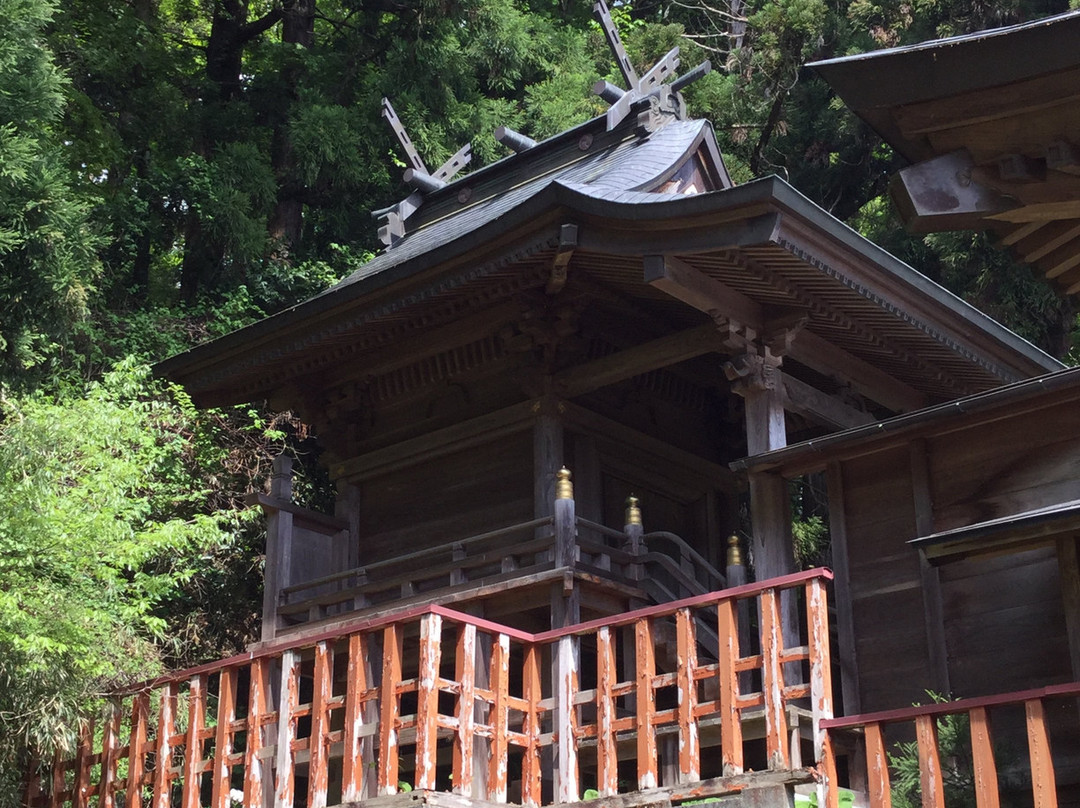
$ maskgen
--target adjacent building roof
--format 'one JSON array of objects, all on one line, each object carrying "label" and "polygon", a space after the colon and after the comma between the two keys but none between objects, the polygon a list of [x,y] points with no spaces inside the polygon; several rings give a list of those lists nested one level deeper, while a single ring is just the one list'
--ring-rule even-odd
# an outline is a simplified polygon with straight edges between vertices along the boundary
[{"label": "adjacent building roof", "polygon": [[1080,400],[1080,366],[1058,371],[878,422],[846,430],[735,461],[730,466],[735,471],[779,471],[789,477],[823,468],[829,462],[870,453],[888,445],[945,430],[957,424],[972,425],[982,420],[991,421],[998,413],[1009,413],[1065,401]]},{"label": "adjacent building roof", "polygon": [[1020,260],[1035,265],[1061,293],[1080,294],[1080,46],[1080,10],[1032,22],[978,33],[810,64],[836,91],[846,104],[914,165],[902,171],[893,183],[893,194],[908,227],[918,233],[955,229],[993,229]]}]

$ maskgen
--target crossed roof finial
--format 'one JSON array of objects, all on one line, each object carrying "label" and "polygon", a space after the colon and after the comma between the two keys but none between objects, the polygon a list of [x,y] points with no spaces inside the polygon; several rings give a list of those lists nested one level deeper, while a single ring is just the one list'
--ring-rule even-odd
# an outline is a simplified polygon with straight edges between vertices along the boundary
[{"label": "crossed roof finial", "polygon": [[[604,80],[597,82],[592,91],[611,104],[607,114],[607,130],[612,130],[627,116],[635,103],[650,96],[657,96],[661,102],[668,102],[680,117],[685,116],[685,106],[679,91],[711,71],[711,63],[707,60],[669,84],[664,83],[669,77],[674,75],[680,64],[679,49],[676,45],[643,76],[639,78],[630,61],[604,0],[595,0],[593,10],[603,30],[621,72],[628,86],[626,91]],[[668,100],[673,96],[673,103]]]}]

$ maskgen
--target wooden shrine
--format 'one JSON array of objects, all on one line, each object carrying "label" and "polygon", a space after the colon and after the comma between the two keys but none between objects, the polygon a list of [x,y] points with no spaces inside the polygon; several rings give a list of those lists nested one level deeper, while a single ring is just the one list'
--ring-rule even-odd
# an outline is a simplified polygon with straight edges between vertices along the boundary
[{"label": "wooden shrine", "polygon": [[[925,486],[969,480],[937,461],[1000,472],[971,460],[982,406],[1020,407],[1023,416],[1075,432],[1059,389],[1079,387],[1059,363],[853,232],[777,177],[733,187],[709,122],[687,118],[679,90],[708,66],[681,73],[677,48],[642,76],[631,67],[602,1],[596,4],[627,88],[597,83],[610,111],[541,143],[502,127],[494,134],[512,153],[467,175],[468,146],[430,172],[388,100],[383,109],[407,156],[410,194],[377,216],[386,251],[336,286],[286,311],[158,365],[205,407],[264,399],[315,426],[338,496],[334,514],[319,514],[292,503],[289,460],[279,459],[270,491],[250,498],[269,515],[263,636],[248,652],[121,693],[77,751],[27,792],[35,805],[167,808],[424,804],[457,808],[594,801],[599,807],[671,806],[716,799],[734,808],[790,806],[797,790],[837,807],[840,782],[866,795],[881,787],[884,743],[908,716],[854,721],[859,711],[908,708],[924,678],[888,678],[895,647],[907,665],[929,664],[928,687],[972,677],[981,698],[1001,682],[1022,691],[1038,731],[1043,702],[1075,695],[1070,582],[1023,603],[1032,619],[1056,621],[1047,677],[1029,669],[1006,680],[978,674],[948,640],[955,621],[990,619],[991,610],[950,613],[948,553],[1018,552],[1024,569],[1049,581],[1051,556],[1067,567],[1069,506],[1050,532],[980,543],[994,518],[958,497],[948,519],[932,513]],[[787,482],[804,458],[862,443],[885,458],[847,467],[843,451],[827,461],[833,485],[836,632],[830,641],[830,571],[794,569]],[[1017,473],[1015,491],[1067,489],[1068,460],[1042,462],[1036,452]],[[921,745],[935,750],[932,715],[912,716]],[[974,587],[985,594],[1013,571],[991,565]],[[1031,492],[1019,497],[1029,521],[1054,504]],[[944,437],[952,417],[967,430],[956,447]],[[922,450],[888,439],[916,429]]]}]

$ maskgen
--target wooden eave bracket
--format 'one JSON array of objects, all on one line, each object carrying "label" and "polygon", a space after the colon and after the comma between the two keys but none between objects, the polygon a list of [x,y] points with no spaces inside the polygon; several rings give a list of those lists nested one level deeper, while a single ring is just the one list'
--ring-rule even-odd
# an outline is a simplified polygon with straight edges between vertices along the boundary
[{"label": "wooden eave bracket", "polygon": [[578,245],[578,225],[568,223],[561,226],[559,236],[559,244],[552,262],[549,278],[545,286],[545,292],[549,295],[556,294],[564,288],[568,277],[568,270],[570,261]]},{"label": "wooden eave bracket", "polygon": [[996,190],[976,181],[976,165],[967,150],[958,150],[902,169],[890,182],[890,192],[899,210],[902,219],[909,232],[924,233],[961,229],[980,229],[986,225],[981,221],[986,217],[1017,206]]},{"label": "wooden eave bracket", "polygon": [[[838,379],[867,398],[897,412],[919,409],[927,403],[924,395],[867,362],[821,338],[805,327],[807,321],[801,321],[806,312],[769,310],[747,296],[697,269],[676,256],[653,255],[644,257],[644,282],[725,324],[729,332],[741,342],[747,338],[754,339],[784,324],[795,328],[794,338],[785,346],[790,357],[813,370]],[[729,340],[729,348],[740,347]]]}]

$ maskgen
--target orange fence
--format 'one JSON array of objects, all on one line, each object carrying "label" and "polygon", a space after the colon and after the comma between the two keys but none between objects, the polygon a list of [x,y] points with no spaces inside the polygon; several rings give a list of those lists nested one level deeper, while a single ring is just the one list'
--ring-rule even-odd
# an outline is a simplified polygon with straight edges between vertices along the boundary
[{"label": "orange fence", "polygon": [[[887,727],[904,727],[915,736],[918,756],[921,799],[924,808],[946,808],[946,784],[950,767],[955,770],[958,763],[947,759],[939,747],[938,722],[946,716],[961,716],[966,718],[970,734],[970,771],[955,772],[970,789],[979,808],[998,808],[1003,802],[999,776],[1007,766],[1016,779],[1024,781],[1022,786],[1012,785],[1012,790],[1031,788],[1034,808],[1057,808],[1059,790],[1050,740],[1050,705],[1065,719],[1061,723],[1075,745],[1076,709],[1080,686],[1079,682],[1026,691],[826,720],[822,722],[829,735],[825,765],[826,771],[835,771],[833,748],[843,744],[842,734],[854,732],[865,747],[867,793],[871,808],[892,808],[892,793],[885,732]],[[1006,711],[1022,712],[1020,730],[1027,738],[1027,758],[1012,745],[1008,745],[1008,760],[999,752],[995,756],[995,741],[991,732],[991,714],[997,712],[1004,719],[1013,718]],[[831,794],[828,805],[836,808],[835,794]]]},{"label": "orange fence", "polygon": [[[821,760],[825,738],[820,722],[832,716],[825,585],[830,573],[818,570],[722,591],[540,634],[530,634],[435,606],[350,625],[172,675],[112,700],[105,718],[85,727],[74,758],[55,761],[50,778],[32,783],[28,797],[34,805],[111,808],[187,808],[302,804],[314,808],[417,788],[447,791],[494,801],[537,805],[578,800],[591,787],[601,795],[740,773],[744,767],[744,727],[755,721],[763,725],[764,768],[788,769],[801,759],[791,747],[789,716],[800,709],[809,719],[815,759]],[[797,638],[782,635],[781,594],[787,589],[805,614]]]}]

